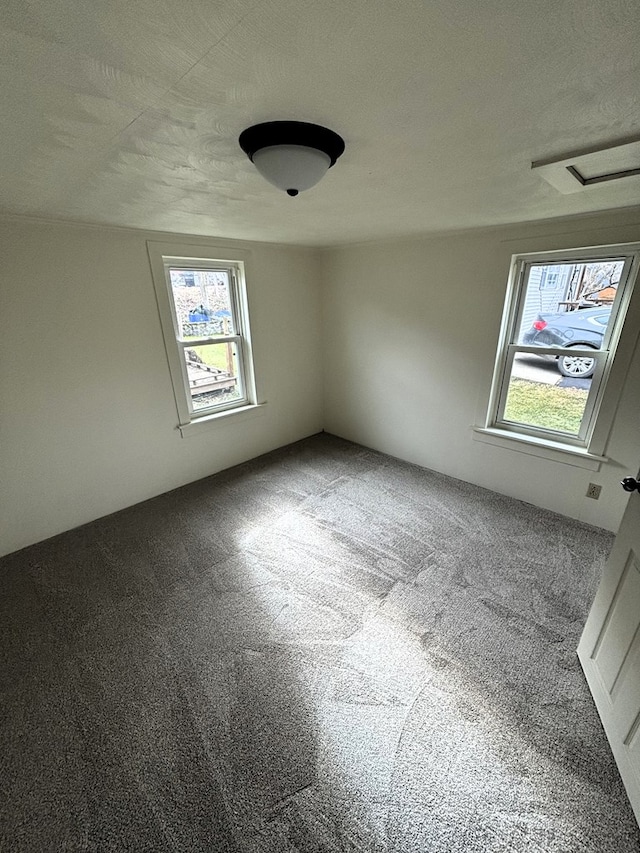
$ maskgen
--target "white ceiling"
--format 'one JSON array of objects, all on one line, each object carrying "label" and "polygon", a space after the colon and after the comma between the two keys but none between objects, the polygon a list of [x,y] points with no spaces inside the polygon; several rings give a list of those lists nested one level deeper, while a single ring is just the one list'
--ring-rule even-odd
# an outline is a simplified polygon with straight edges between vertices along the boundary
[{"label": "white ceiling", "polygon": [[[639,203],[636,182],[597,185],[574,195],[562,195],[530,169],[531,162],[640,135],[640,9],[634,0],[234,0],[2,0],[0,31],[0,169],[0,211],[225,237],[320,245],[539,219]],[[237,145],[238,133],[251,124],[280,118],[325,124],[345,137],[347,151],[318,186],[293,200],[263,181]]]}]

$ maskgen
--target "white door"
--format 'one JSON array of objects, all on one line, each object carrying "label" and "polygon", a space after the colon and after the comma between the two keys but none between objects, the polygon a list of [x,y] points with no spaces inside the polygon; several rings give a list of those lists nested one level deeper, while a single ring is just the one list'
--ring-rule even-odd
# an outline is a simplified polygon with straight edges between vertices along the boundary
[{"label": "white door", "polygon": [[640,493],[632,493],[578,648],[578,655],[636,817],[640,824]]}]

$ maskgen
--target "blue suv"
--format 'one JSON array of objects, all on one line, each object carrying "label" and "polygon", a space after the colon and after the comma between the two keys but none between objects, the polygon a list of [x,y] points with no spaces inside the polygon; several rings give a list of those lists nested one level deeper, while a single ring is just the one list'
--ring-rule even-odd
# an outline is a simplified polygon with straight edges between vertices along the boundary
[{"label": "blue suv", "polygon": [[[538,315],[530,330],[522,336],[522,343],[526,345],[537,345],[547,347],[574,347],[600,349],[611,314],[611,306],[596,306],[598,307],[581,308],[568,312],[549,314],[544,313]],[[588,378],[592,376],[595,369],[596,360],[588,357],[566,355],[558,358],[558,370],[564,376],[578,378]]]}]

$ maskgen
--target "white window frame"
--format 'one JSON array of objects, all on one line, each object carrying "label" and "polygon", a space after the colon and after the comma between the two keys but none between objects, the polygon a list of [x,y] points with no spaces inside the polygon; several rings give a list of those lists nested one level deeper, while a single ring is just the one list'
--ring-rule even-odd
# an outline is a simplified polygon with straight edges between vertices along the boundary
[{"label": "white window frame", "polygon": [[[555,289],[557,286],[557,281],[559,274],[558,272],[549,273],[545,271],[545,275],[543,279],[540,284],[540,289]],[[552,280],[552,284],[549,284],[550,279]]]},{"label": "white window frame", "polygon": [[[607,461],[602,455],[613,417],[612,410],[603,418],[603,404],[622,330],[640,265],[640,243],[601,246],[550,252],[519,254],[512,257],[509,279],[485,426],[475,430],[492,438],[503,437],[540,448],[571,453],[596,461]],[[612,313],[600,350],[571,348],[528,346],[516,343],[524,307],[529,269],[536,264],[556,264],[606,260],[611,258],[624,259],[624,265],[617,294],[611,309]],[[579,434],[574,436],[554,430],[538,428],[508,421],[503,417],[513,360],[517,352],[524,353],[562,355],[583,355],[597,360]],[[630,360],[630,350],[624,358]]]},{"label": "white window frame", "polygon": [[[235,414],[256,406],[256,396],[245,273],[245,262],[235,251],[232,259],[227,253],[198,246],[185,246],[148,242],[147,245],[167,359],[173,387],[179,427],[184,435],[187,427],[207,423],[224,415]],[[171,269],[199,270],[219,270],[228,274],[234,334],[199,338],[197,344],[182,338],[174,302],[170,274]],[[194,411],[190,389],[184,351],[195,345],[225,344],[235,344],[238,362],[238,381],[241,391],[240,397],[230,401],[222,401]]]}]

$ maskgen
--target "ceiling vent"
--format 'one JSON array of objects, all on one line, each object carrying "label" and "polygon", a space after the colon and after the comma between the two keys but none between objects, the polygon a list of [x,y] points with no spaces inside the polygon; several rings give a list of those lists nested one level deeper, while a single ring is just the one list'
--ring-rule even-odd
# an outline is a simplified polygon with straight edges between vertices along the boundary
[{"label": "ceiling vent", "polygon": [[569,194],[617,181],[636,181],[640,190],[640,139],[626,143],[589,149],[568,154],[559,159],[556,158],[532,162],[532,169],[563,194]]}]

